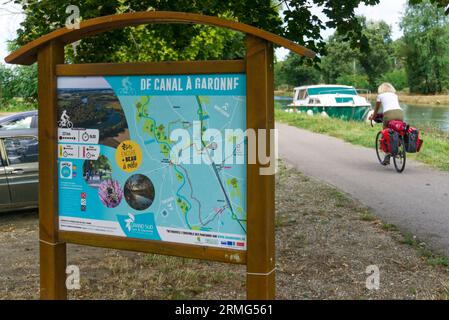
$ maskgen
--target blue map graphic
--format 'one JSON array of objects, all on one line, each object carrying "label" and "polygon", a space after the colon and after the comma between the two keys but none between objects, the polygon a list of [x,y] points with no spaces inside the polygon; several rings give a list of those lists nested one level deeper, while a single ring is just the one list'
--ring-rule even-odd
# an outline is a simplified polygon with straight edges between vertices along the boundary
[{"label": "blue map graphic", "polygon": [[[246,80],[244,74],[222,74],[217,75],[167,76],[114,76],[102,78],[115,93],[123,110],[129,131],[129,139],[139,145],[142,151],[142,163],[136,171],[129,173],[120,169],[114,160],[115,149],[101,144],[101,153],[113,162],[111,176],[123,188],[129,176],[140,174],[150,179],[154,188],[154,198],[148,208],[141,211],[133,209],[124,199],[115,208],[106,208],[97,200],[96,191],[92,187],[95,182],[86,183],[80,175],[69,182],[60,180],[60,215],[66,218],[89,219],[89,223],[93,221],[105,221],[118,224],[123,236],[129,237],[240,249],[246,249],[246,171],[245,138],[242,134],[246,129]],[[83,211],[79,211],[79,191],[86,192],[87,204]],[[71,159],[75,167],[83,167],[83,161]]]}]

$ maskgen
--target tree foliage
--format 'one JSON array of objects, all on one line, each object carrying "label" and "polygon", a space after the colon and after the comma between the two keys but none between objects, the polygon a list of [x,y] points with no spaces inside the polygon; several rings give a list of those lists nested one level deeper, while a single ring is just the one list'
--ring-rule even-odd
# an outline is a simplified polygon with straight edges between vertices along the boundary
[{"label": "tree foliage", "polygon": [[285,61],[280,62],[275,65],[275,74],[277,75],[275,78],[275,86],[277,87],[283,84],[288,84],[292,85],[299,84],[314,84],[320,81],[321,77],[319,70],[312,65],[309,60],[309,63],[303,58],[295,54],[291,54]]},{"label": "tree foliage", "polygon": [[[354,46],[348,36],[337,31],[327,40],[323,56],[318,66],[320,70],[322,80],[327,83],[337,83],[375,90],[381,82],[391,82],[399,91],[410,87],[410,92],[417,93],[430,94],[444,92],[449,90],[449,17],[445,16],[441,1],[422,0],[423,1],[410,1],[401,22],[404,33],[403,37],[392,42],[390,25],[382,21],[378,22],[368,21],[364,18],[358,18],[360,23],[362,36],[366,42],[366,46]],[[292,81],[295,77],[283,75],[285,73],[295,73],[302,68],[296,65],[288,71],[289,63],[284,63],[282,68],[277,68],[278,82],[284,85],[283,81]],[[302,83],[296,82],[289,85],[298,85]],[[291,59],[290,55],[287,60]]]},{"label": "tree foliage", "polygon": [[359,61],[359,50],[351,47],[350,43],[344,39],[344,37],[336,33],[329,38],[325,48],[327,53],[321,60],[320,68],[325,82],[328,83],[336,83],[338,78],[342,77],[344,75],[354,74],[358,73],[361,67]]},{"label": "tree foliage", "polygon": [[[77,48],[76,56],[68,47],[68,57],[70,61],[79,62],[106,62],[180,60],[234,58],[242,55],[242,36],[236,32],[207,26],[176,24],[130,27],[101,34],[83,40]],[[81,16],[83,20],[101,16],[127,12],[155,10],[193,12],[224,17],[228,19],[250,23],[274,32],[280,32],[281,20],[276,9],[272,7],[271,0],[256,0],[251,2],[230,0],[226,1],[216,1],[210,0],[196,1],[180,0],[176,1],[162,0],[146,0],[142,1],[120,0],[89,0],[85,1],[59,0],[14,0],[23,7],[26,18],[18,31],[17,44],[22,45],[58,28],[63,27],[68,16],[65,10],[68,5],[77,5],[80,9]]]},{"label": "tree foliage", "polygon": [[[276,84],[287,83],[338,82],[373,88],[380,81],[389,79],[401,88],[405,82],[421,79],[423,74],[433,74],[432,79],[410,84],[416,92],[433,92],[447,87],[446,55],[442,53],[448,38],[444,28],[430,28],[420,44],[422,34],[407,31],[408,37],[392,42],[389,33],[389,27],[385,24],[372,24],[355,16],[355,8],[362,4],[369,5],[379,4],[378,0],[176,0],[5,0],[21,5],[26,17],[17,33],[15,48],[65,25],[68,15],[65,11],[68,5],[77,5],[80,9],[82,20],[119,13],[138,11],[158,10],[191,12],[221,17],[242,22],[282,35],[319,53],[314,69],[307,60],[292,55],[288,60],[276,66],[277,74],[281,75]],[[70,46],[66,48],[68,62],[104,62],[231,59],[242,57],[244,53],[243,35],[229,30],[199,25],[164,24],[133,27],[107,32],[81,41],[75,54]],[[0,94],[3,98],[16,96],[32,98],[37,96],[35,67],[10,69],[0,66]],[[447,0],[410,0],[410,6],[421,3],[428,5],[429,1],[440,6],[439,17],[447,4]],[[422,55],[421,60],[413,62],[411,56],[427,51],[440,52],[441,58]],[[325,28],[335,28],[337,33],[326,42],[319,33]],[[410,25],[423,23],[417,20],[418,12],[404,24],[404,30],[414,30]],[[312,6],[319,6],[326,18],[322,19],[313,13]],[[408,81],[404,81],[404,71],[406,67]]]},{"label": "tree foliage", "polygon": [[392,70],[393,62],[393,54],[391,34],[391,29],[389,25],[383,21],[377,22],[367,22],[362,18],[364,27],[362,32],[368,42],[368,48],[358,54],[359,61],[365,72],[368,78],[369,85],[371,89],[375,89],[379,84],[382,75]]},{"label": "tree foliage", "polygon": [[12,98],[19,97],[27,99],[32,100],[37,98],[37,65],[12,68],[8,68],[1,64],[0,65],[0,100],[11,100]]},{"label": "tree foliage", "polygon": [[[26,17],[18,32],[17,43],[22,45],[64,25],[68,14],[64,11],[68,5],[78,5],[83,20],[111,14],[136,11],[159,10],[192,12],[222,17],[239,21],[279,34],[323,54],[325,41],[320,36],[321,29],[334,28],[350,36],[354,45],[363,45],[360,25],[354,14],[354,10],[359,4],[376,5],[380,0],[254,0],[250,1],[236,0],[145,0],[138,1],[122,0],[11,0],[22,6]],[[235,32],[204,26],[176,25],[151,25],[148,26],[111,31],[82,41],[75,56],[69,51],[69,58],[77,62],[119,61],[140,59],[157,61],[161,60],[235,58],[242,55],[242,36]],[[320,6],[327,20],[323,21],[311,11],[312,5]],[[279,11],[283,11],[284,21],[280,18]]]},{"label": "tree foliage", "polygon": [[408,6],[402,21],[401,26],[404,32],[404,47],[408,80],[411,92],[425,93],[425,94],[442,92],[444,88],[449,89],[449,19],[445,14],[443,9],[433,5],[430,1],[426,0],[421,3]]},{"label": "tree foliage", "polygon": [[[277,70],[280,78],[278,81],[287,81],[290,85],[309,84],[308,82],[317,83],[311,80],[320,79],[327,83],[335,83],[351,85],[361,88],[371,89],[374,90],[379,84],[383,75],[392,70],[394,62],[390,27],[384,22],[372,22],[360,17],[359,20],[362,27],[361,32],[368,42],[366,48],[357,47],[353,47],[348,37],[337,32],[330,36],[325,47],[326,55],[322,57],[318,66],[319,72],[315,69],[314,73],[298,63],[304,61],[295,57],[295,55],[290,55],[281,68]],[[304,75],[300,74],[306,70],[309,71],[312,76],[308,78]]]}]

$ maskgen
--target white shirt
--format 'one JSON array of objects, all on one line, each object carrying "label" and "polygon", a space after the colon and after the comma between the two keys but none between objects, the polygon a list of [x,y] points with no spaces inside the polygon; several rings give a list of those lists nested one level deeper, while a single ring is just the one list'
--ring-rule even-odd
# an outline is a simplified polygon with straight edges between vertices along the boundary
[{"label": "white shirt", "polygon": [[379,94],[377,97],[377,102],[380,102],[382,107],[383,113],[384,113],[391,110],[402,110],[399,103],[399,100],[398,96],[394,93],[390,92],[386,92],[386,93]]}]

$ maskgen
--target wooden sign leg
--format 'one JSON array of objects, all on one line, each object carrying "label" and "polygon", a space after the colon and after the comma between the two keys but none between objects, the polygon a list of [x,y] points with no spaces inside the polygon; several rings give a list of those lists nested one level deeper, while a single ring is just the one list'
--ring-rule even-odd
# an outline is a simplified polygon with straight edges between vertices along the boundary
[{"label": "wooden sign leg", "polygon": [[[275,179],[274,175],[260,175],[259,170],[262,166],[257,159],[257,164],[248,164],[247,178],[247,300],[275,299],[275,232],[274,217],[275,213],[274,202],[274,189]],[[247,108],[247,128],[260,129],[266,129],[267,149],[270,145],[270,129],[274,129],[274,102],[273,49],[272,44],[262,39],[247,34],[246,42]],[[265,154],[269,155],[268,150]]]},{"label": "wooden sign leg", "polygon": [[38,85],[39,107],[38,127],[39,135],[39,228],[40,250],[40,299],[67,299],[67,293],[65,281],[66,277],[66,244],[58,242],[58,179],[57,156],[57,91],[56,64],[64,64],[64,47],[61,43],[51,42],[38,51]]}]

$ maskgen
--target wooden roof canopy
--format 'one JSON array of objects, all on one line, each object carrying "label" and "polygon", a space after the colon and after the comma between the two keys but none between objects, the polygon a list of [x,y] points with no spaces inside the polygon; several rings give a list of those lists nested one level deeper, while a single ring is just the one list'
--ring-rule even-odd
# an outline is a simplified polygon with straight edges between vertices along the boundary
[{"label": "wooden roof canopy", "polygon": [[264,30],[245,24],[212,16],[181,12],[157,11],[149,11],[145,12],[136,12],[105,16],[87,20],[80,23],[80,29],[61,28],[26,44],[5,58],[6,62],[12,64],[30,65],[37,61],[37,51],[43,46],[52,41],[59,41],[65,44],[69,44],[90,36],[115,29],[145,24],[164,23],[199,24],[215,26],[230,29],[264,39],[275,44],[286,48],[300,55],[312,58],[316,55],[314,52],[287,39]]}]

